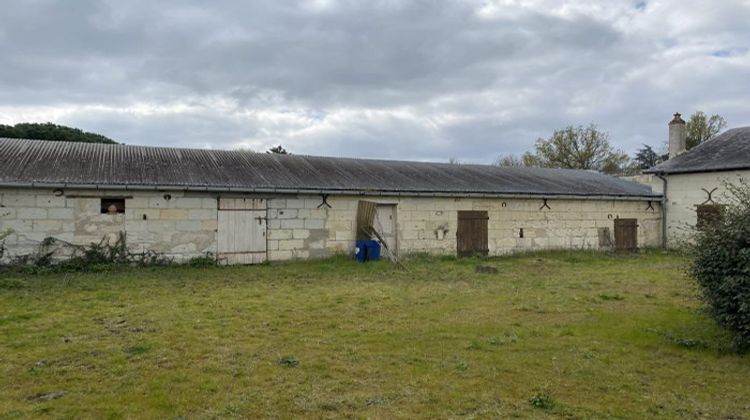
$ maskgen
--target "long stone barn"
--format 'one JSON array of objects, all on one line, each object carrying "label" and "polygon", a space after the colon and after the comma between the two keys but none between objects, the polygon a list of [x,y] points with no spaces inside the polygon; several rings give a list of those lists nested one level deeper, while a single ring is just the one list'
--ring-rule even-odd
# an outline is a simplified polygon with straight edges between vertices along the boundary
[{"label": "long stone barn", "polygon": [[[339,253],[354,253],[358,202],[364,200],[377,203],[375,227],[396,254],[423,253],[442,255],[501,255],[519,251],[550,249],[601,249],[661,246],[661,197],[647,186],[588,171],[532,168],[503,168],[491,166],[268,154],[243,151],[205,150],[13,139],[0,139],[0,231],[4,237],[3,261],[38,252],[41,243],[84,245],[116,240],[122,231],[132,252],[152,251],[179,261],[210,254],[227,264],[327,257]],[[63,245],[54,257],[65,258],[67,250]]]}]

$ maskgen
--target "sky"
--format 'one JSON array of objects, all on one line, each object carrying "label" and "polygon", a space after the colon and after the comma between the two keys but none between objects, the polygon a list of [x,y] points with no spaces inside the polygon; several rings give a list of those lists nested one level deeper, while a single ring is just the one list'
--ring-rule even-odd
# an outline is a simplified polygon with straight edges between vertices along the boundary
[{"label": "sky", "polygon": [[610,1],[509,0],[311,1],[246,0],[170,1],[5,0],[0,15],[0,124],[49,121],[99,133],[127,144],[263,151],[277,144],[296,154],[438,161],[454,158],[467,163],[492,163],[499,155],[520,154],[532,148],[535,140],[565,126],[595,124],[609,133],[613,145],[631,154],[645,143],[661,147],[667,140],[667,125],[675,111],[688,115],[697,110],[724,115],[730,127],[750,125],[750,0]]}]

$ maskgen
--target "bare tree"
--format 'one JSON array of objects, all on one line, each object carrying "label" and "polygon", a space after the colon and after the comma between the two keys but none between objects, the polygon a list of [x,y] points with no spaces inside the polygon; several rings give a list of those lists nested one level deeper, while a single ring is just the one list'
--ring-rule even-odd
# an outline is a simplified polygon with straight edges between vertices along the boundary
[{"label": "bare tree", "polygon": [[526,166],[524,162],[523,158],[513,154],[506,154],[498,157],[494,164],[501,167],[519,167]]},{"label": "bare tree", "polygon": [[610,146],[608,133],[600,131],[593,123],[586,127],[580,126],[576,127],[570,126],[554,132],[550,138],[546,139],[540,138],[535,142],[535,153],[526,152],[523,156],[523,161],[526,166],[595,170],[611,174],[619,173],[629,166],[629,157],[623,152]]},{"label": "bare tree", "polygon": [[451,164],[455,165],[459,165],[462,163],[458,158],[454,157],[450,157],[448,160],[448,163]]}]

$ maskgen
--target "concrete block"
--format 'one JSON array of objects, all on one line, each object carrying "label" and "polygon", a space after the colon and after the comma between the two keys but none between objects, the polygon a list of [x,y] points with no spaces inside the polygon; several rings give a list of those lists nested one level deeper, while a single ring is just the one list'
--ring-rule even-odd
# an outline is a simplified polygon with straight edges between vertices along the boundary
[{"label": "concrete block", "polygon": [[46,208],[53,207],[66,207],[66,198],[63,196],[55,196],[51,194],[42,194],[36,196],[36,206]]},{"label": "concrete block", "polygon": [[285,209],[287,208],[285,199],[271,199],[269,200],[268,201],[267,208],[270,209]]},{"label": "concrete block", "polygon": [[304,228],[304,220],[300,219],[282,219],[281,222],[281,228],[284,229],[300,229]]},{"label": "concrete block", "polygon": [[280,229],[281,227],[281,221],[277,219],[270,219],[267,221],[267,225],[268,229]]},{"label": "concrete block", "polygon": [[310,231],[305,229],[294,229],[293,232],[293,238],[296,239],[306,239],[311,236],[310,235]]},{"label": "concrete block", "polygon": [[202,198],[192,198],[182,197],[180,198],[172,198],[172,207],[176,208],[189,209],[200,209],[202,206]]},{"label": "concrete block", "polygon": [[346,221],[329,221],[327,224],[328,229],[333,230],[341,231],[345,231],[353,230],[353,222],[348,220],[344,220]]},{"label": "concrete block", "polygon": [[352,231],[335,231],[335,240],[339,241],[343,241],[348,240],[354,241],[355,237],[355,233]]},{"label": "concrete block", "polygon": [[31,207],[29,208],[18,208],[17,213],[18,217],[22,219],[34,220],[43,219],[47,219],[48,214],[46,208]]},{"label": "concrete block", "polygon": [[50,233],[62,230],[62,222],[57,220],[35,220],[32,225],[32,232],[43,232]]},{"label": "concrete block", "polygon": [[268,239],[281,240],[292,239],[293,237],[293,231],[290,229],[280,229],[276,230],[268,230]]},{"label": "concrete block", "polygon": [[16,208],[8,207],[1,207],[0,210],[0,219],[15,219],[16,217]]},{"label": "concrete block", "polygon": [[303,250],[294,250],[293,253],[293,259],[305,259],[309,258],[310,254],[309,250],[301,249]]},{"label": "concrete block", "polygon": [[316,209],[320,208],[318,206],[323,202],[322,197],[320,198],[306,198],[305,201],[305,208],[308,209]]},{"label": "concrete block", "polygon": [[305,200],[303,199],[287,199],[286,202],[286,208],[289,209],[304,209],[305,207]]},{"label": "concrete block", "polygon": [[271,261],[280,261],[289,260],[293,258],[293,254],[291,250],[276,250],[274,251],[268,251],[268,259]]},{"label": "concrete block", "polygon": [[187,218],[191,220],[208,220],[217,219],[218,215],[216,210],[208,209],[190,209],[187,214]]},{"label": "concrete block", "polygon": [[307,219],[305,220],[304,221],[304,228],[309,229],[323,229],[325,226],[325,222],[324,220],[316,219]]},{"label": "concrete block", "polygon": [[283,210],[277,210],[277,213],[275,218],[282,219],[294,219],[298,217],[297,210],[293,209],[285,209]]},{"label": "concrete block", "polygon": [[287,250],[300,249],[304,248],[304,240],[291,239],[289,240],[279,240],[279,250]]},{"label": "concrete block", "polygon": [[205,209],[214,209],[214,210],[218,209],[218,200],[214,197],[210,198],[203,198],[201,202],[201,207]]},{"label": "concrete block", "polygon": [[[48,219],[67,220],[72,220],[74,217],[74,209],[70,208],[49,208],[48,211]],[[0,214],[2,214],[2,209],[0,209]]]},{"label": "concrete block", "polygon": [[3,195],[1,203],[7,207],[36,207],[36,196],[31,193],[29,194],[11,194]]},{"label": "concrete block", "polygon": [[201,222],[202,228],[202,230],[207,231],[213,231],[217,230],[218,226],[218,221],[216,220],[205,220]]},{"label": "concrete block", "polygon": [[181,231],[186,231],[190,232],[195,231],[202,231],[202,225],[201,221],[197,220],[178,220],[175,224],[176,230]]},{"label": "concrete block", "polygon": [[187,210],[183,209],[176,209],[170,208],[168,209],[162,209],[160,212],[160,219],[169,220],[183,220],[188,218],[188,214]]},{"label": "concrete block", "polygon": [[126,199],[125,205],[126,209],[147,208],[149,207],[149,199],[146,197],[134,197],[130,199]]}]

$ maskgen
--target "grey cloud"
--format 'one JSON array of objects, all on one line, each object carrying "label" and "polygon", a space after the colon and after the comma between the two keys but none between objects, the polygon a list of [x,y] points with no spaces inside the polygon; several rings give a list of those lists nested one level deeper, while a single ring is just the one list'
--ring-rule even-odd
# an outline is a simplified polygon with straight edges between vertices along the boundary
[{"label": "grey cloud", "polygon": [[243,144],[260,150],[278,142],[299,153],[439,160],[455,157],[469,161],[490,162],[499,154],[527,151],[536,138],[568,124],[598,123],[619,147],[631,152],[643,142],[661,143],[670,114],[677,110],[687,113],[697,109],[725,114],[732,125],[748,124],[743,95],[750,87],[746,20],[750,15],[746,4],[727,2],[698,16],[699,4],[634,2],[606,15],[580,2],[582,12],[562,13],[554,1],[536,0],[531,7],[506,6],[488,19],[478,11],[488,3],[478,1],[334,2],[317,7],[314,3],[221,1],[36,1],[6,4],[0,22],[0,123],[18,122],[25,116],[58,116],[58,121],[108,135],[128,143],[200,147],[236,147]]}]

